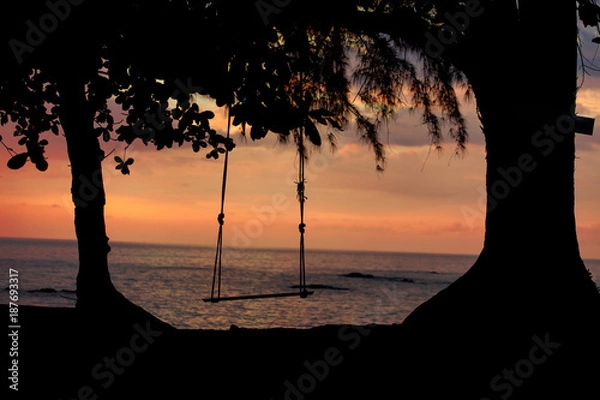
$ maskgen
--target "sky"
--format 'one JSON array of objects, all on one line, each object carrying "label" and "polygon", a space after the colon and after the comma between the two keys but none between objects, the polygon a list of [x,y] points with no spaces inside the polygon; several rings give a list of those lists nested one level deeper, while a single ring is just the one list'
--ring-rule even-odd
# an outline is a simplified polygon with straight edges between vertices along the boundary
[{"label": "sky", "polygon": [[[377,173],[373,154],[351,128],[339,135],[337,152],[331,153],[327,147],[313,151],[307,168],[306,247],[317,249],[390,251],[462,254],[478,254],[482,247],[484,234],[485,174],[484,138],[475,115],[475,103],[463,102],[463,110],[468,122],[470,136],[467,153],[461,158],[453,157],[454,143],[446,142],[442,153],[431,152],[426,129],[419,124],[418,116],[402,111],[382,134],[388,161],[384,173]],[[223,160],[207,160],[202,152],[195,154],[189,147],[159,151],[136,142],[126,153],[136,160],[128,177],[117,171],[111,156],[104,164],[103,170],[107,195],[106,216],[108,235],[112,241],[120,241],[215,246]],[[228,247],[257,248],[294,248],[298,246],[299,205],[295,197],[298,161],[294,146],[278,144],[273,134],[258,142],[243,140],[234,129],[233,137],[238,146],[230,155],[229,176],[225,210],[224,245]],[[8,153],[0,149],[0,237],[18,237],[74,239],[73,208],[70,196],[70,175],[64,138],[51,138],[47,153],[50,168],[42,174],[30,163],[17,172],[7,168]],[[577,113],[597,119],[594,136],[577,135],[576,188],[576,213],[581,253],[584,258],[600,258],[600,73],[588,77],[578,95]],[[104,149],[124,157],[124,144],[111,141]],[[225,132],[226,116],[218,112],[212,126]],[[8,145],[17,149],[10,130],[4,126],[0,132]]]}]

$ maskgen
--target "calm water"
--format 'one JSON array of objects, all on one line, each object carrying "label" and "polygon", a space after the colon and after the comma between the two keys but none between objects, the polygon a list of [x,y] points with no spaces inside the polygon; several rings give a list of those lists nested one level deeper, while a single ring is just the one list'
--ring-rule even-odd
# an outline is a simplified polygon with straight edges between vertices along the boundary
[{"label": "calm water", "polygon": [[[122,243],[111,243],[113,249],[109,257],[110,269],[114,284],[127,298],[178,328],[204,328],[227,329],[232,324],[245,327],[265,328],[270,327],[308,327],[326,324],[398,323],[418,305],[453,282],[473,264],[477,256],[360,252],[307,251],[307,284],[325,286],[307,299],[286,298],[214,303],[203,303],[202,298],[209,296],[214,256],[214,248]],[[75,306],[75,280],[77,272],[77,249],[75,243],[68,241],[0,239],[0,284],[2,289],[7,288],[8,268],[19,270],[20,288],[20,304],[44,306]],[[290,286],[298,283],[298,254],[296,250],[224,250],[222,295],[283,292],[290,291]],[[600,274],[600,260],[586,262],[598,283]],[[369,278],[353,278],[342,276],[350,273],[359,273],[373,276]],[[5,289],[0,303],[8,303],[8,295]]]}]

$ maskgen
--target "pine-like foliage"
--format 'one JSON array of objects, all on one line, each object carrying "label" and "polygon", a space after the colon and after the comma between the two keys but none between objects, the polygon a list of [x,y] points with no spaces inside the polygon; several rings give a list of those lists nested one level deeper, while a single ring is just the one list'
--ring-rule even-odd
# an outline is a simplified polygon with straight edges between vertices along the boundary
[{"label": "pine-like foliage", "polygon": [[[280,2],[263,1],[203,0],[119,1],[111,0],[101,3],[87,2],[72,8],[56,30],[48,33],[42,43],[27,48],[6,46],[1,48],[3,62],[0,66],[0,123],[13,125],[23,151],[6,150],[10,153],[9,168],[20,168],[29,158],[41,171],[47,168],[43,150],[48,141],[40,136],[46,132],[59,133],[60,96],[56,84],[62,79],[77,79],[86,83],[88,100],[94,115],[94,133],[105,141],[117,139],[130,144],[137,140],[160,149],[188,143],[195,152],[208,147],[208,157],[214,157],[234,147],[234,143],[210,127],[213,112],[200,109],[194,100],[199,95],[214,98],[219,107],[230,107],[233,122],[253,139],[260,139],[272,131],[284,141],[303,134],[316,146],[323,144],[322,136],[334,146],[337,133],[353,124],[361,136],[373,149],[378,169],[384,169],[385,152],[379,136],[380,128],[404,108],[420,112],[434,146],[440,147],[445,133],[456,142],[457,153],[464,150],[468,137],[456,89],[469,91],[460,64],[460,49],[468,48],[469,32],[458,33],[442,56],[429,54],[426,47],[427,33],[435,32],[447,22],[446,15],[464,11],[472,1],[311,0]],[[48,13],[43,2],[19,1],[9,14],[2,15],[0,33],[4,44],[16,38],[24,44],[25,22]],[[580,17],[585,25],[598,25],[599,7],[590,0],[579,0]],[[110,102],[115,102],[121,107],[123,116],[112,116]],[[492,0],[480,0],[481,8],[491,4]]]}]

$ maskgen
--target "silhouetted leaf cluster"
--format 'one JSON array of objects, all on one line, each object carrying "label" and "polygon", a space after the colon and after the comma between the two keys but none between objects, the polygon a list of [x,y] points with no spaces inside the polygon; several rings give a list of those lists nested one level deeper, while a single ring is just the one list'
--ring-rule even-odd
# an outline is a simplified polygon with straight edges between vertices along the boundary
[{"label": "silhouetted leaf cluster", "polygon": [[124,161],[121,157],[115,155],[114,159],[117,164],[116,169],[121,171],[123,175],[129,175],[130,173],[129,166],[133,164],[134,163],[134,159],[132,158],[128,158],[128,159]]},{"label": "silhouetted leaf cluster", "polygon": [[59,128],[57,109],[51,104],[57,102],[57,95],[55,87],[47,82],[45,76],[39,72],[33,71],[20,80],[8,81],[2,86],[2,95],[0,99],[0,125],[10,125],[14,127],[13,136],[18,137],[18,145],[23,146],[23,152],[17,154],[13,149],[7,149],[11,157],[8,162],[8,167],[12,169],[21,169],[29,159],[41,172],[48,170],[48,163],[44,155],[48,140],[41,138],[41,134],[48,131],[58,136]]},{"label": "silhouetted leaf cluster", "polygon": [[[302,134],[315,146],[321,146],[325,139],[334,147],[339,132],[354,124],[363,140],[372,147],[379,171],[384,168],[385,152],[379,136],[380,128],[404,108],[420,112],[435,147],[440,148],[445,133],[456,142],[458,152],[464,150],[468,136],[455,88],[462,86],[468,91],[460,59],[477,48],[471,29],[458,33],[453,43],[448,44],[443,57],[433,57],[426,52],[426,33],[436,33],[447,21],[447,13],[464,12],[469,2],[437,0],[412,1],[370,0],[330,0],[326,7],[318,0],[289,3],[266,27],[253,2],[183,0],[147,2],[110,0],[100,4],[86,2],[72,10],[72,15],[18,66],[7,45],[1,50],[7,62],[0,66],[0,123],[13,125],[23,152],[10,151],[10,168],[19,168],[29,159],[41,170],[48,168],[43,151],[48,142],[39,137],[45,132],[59,133],[60,98],[57,82],[75,77],[86,82],[87,100],[94,111],[93,133],[106,143],[115,140],[131,145],[137,140],[158,150],[189,144],[194,152],[205,150],[208,158],[214,158],[235,147],[233,141],[210,126],[215,113],[199,108],[198,96],[211,97],[218,107],[229,107],[233,124],[253,140],[263,139],[270,131],[286,142]],[[49,10],[32,1],[23,1],[16,5],[11,16],[3,16],[0,32],[5,43],[24,29],[24,21]],[[579,0],[579,15],[585,25],[598,25],[599,8],[592,0]],[[496,4],[492,0],[481,0],[481,6],[491,10]],[[116,162],[122,172],[129,172],[126,164]],[[120,107],[119,115],[113,115],[114,105]],[[469,21],[474,26],[481,21]]]},{"label": "silhouetted leaf cluster", "polygon": [[600,20],[600,7],[592,1],[588,0],[579,0],[579,16],[582,22],[586,27],[590,26],[594,27],[598,27]]}]

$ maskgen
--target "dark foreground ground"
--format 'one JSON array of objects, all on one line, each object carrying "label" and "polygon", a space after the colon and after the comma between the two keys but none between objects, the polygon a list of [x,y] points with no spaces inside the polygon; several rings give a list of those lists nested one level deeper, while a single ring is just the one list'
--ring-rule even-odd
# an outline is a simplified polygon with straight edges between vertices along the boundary
[{"label": "dark foreground ground", "polygon": [[[347,399],[600,399],[600,337],[588,338],[579,331],[571,337],[542,331],[527,338],[510,331],[489,332],[448,327],[448,332],[417,333],[402,325],[384,326],[326,326],[303,330],[281,329],[255,330],[233,328],[227,331],[175,330],[155,319],[119,320],[112,325],[86,321],[75,309],[20,307],[18,336],[9,337],[3,350],[5,360],[16,337],[18,342],[18,357],[9,357],[8,362],[18,359],[18,392],[7,388],[16,381],[2,379],[10,398],[80,400],[113,399],[260,399],[268,400]],[[0,312],[6,322],[9,314],[8,306],[1,305]]]}]

